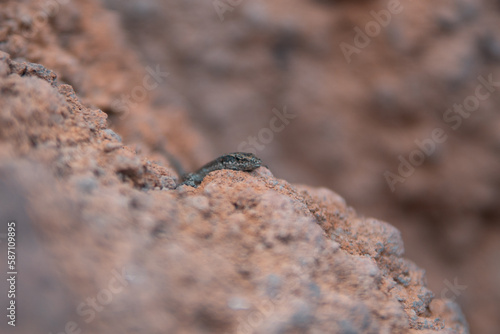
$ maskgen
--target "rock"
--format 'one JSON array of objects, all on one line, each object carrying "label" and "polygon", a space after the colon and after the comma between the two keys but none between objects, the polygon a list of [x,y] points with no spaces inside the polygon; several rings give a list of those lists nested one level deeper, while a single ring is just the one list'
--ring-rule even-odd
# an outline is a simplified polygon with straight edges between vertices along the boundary
[{"label": "rock", "polygon": [[[210,173],[197,189],[187,186],[175,188],[176,176],[168,165],[164,166],[120,142],[120,138],[106,127],[106,113],[83,105],[71,87],[56,81],[42,65],[26,65],[2,56],[0,68],[9,69],[0,80],[0,195],[2,199],[15,190],[23,204],[8,210],[8,202],[0,202],[0,221],[15,220],[20,227],[33,226],[44,257],[52,260],[54,276],[47,275],[38,263],[27,263],[19,275],[31,274],[23,279],[47,279],[48,285],[19,291],[19,298],[34,298],[55,289],[64,296],[50,308],[50,317],[58,320],[52,324],[42,323],[45,331],[60,332],[71,327],[89,332],[194,333],[348,333],[468,333],[467,324],[455,302],[438,299],[426,287],[424,271],[403,257],[403,243],[399,231],[387,223],[360,216],[338,195],[328,189],[294,185],[276,178],[265,166],[251,172],[223,170]],[[45,310],[39,306],[30,321],[19,317],[18,326],[26,331],[42,321]],[[22,66],[32,66],[36,71],[17,71]],[[20,305],[20,316],[30,304]],[[118,146],[111,151],[108,144]]]}]

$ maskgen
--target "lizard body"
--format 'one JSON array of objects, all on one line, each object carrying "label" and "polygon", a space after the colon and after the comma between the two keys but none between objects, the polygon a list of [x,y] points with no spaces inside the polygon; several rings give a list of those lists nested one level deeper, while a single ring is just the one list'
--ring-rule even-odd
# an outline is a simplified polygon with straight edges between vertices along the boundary
[{"label": "lizard body", "polygon": [[252,153],[237,152],[224,155],[204,165],[200,169],[193,173],[183,174],[180,185],[185,184],[196,188],[203,180],[206,175],[213,171],[225,169],[241,171],[251,171],[261,166],[262,165],[262,161]]}]

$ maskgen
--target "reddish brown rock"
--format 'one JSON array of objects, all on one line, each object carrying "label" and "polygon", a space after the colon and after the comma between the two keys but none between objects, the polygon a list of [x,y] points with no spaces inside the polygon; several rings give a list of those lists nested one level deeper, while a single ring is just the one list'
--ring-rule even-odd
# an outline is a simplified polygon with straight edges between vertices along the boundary
[{"label": "reddish brown rock", "polygon": [[[211,173],[198,188],[183,186],[175,188],[176,177],[169,165],[156,163],[120,142],[119,136],[106,127],[106,113],[82,104],[70,86],[53,81],[49,71],[38,65],[13,61],[2,53],[0,64],[0,199],[0,217],[2,221],[15,220],[19,228],[19,249],[29,246],[23,236],[31,235],[31,249],[39,258],[37,262],[28,261],[29,253],[19,254],[19,276],[28,282],[19,292],[20,306],[16,332],[32,332],[33,328],[47,332],[83,330],[90,333],[112,332],[175,333],[468,333],[467,325],[458,307],[452,301],[435,298],[425,285],[424,271],[403,257],[403,244],[399,231],[387,223],[361,217],[336,194],[327,189],[293,185],[274,177],[265,166],[250,173],[224,170]],[[29,302],[42,300],[44,294],[52,297],[51,307]],[[2,321],[2,331],[12,330]]]},{"label": "reddish brown rock", "polygon": [[[171,73],[168,87],[162,93],[163,101],[183,105],[214,148],[214,156],[244,148],[256,150],[276,175],[289,181],[333,188],[361,213],[389,221],[402,231],[408,258],[428,269],[429,287],[454,299],[461,305],[474,333],[498,334],[500,326],[500,254],[500,91],[497,86],[475,111],[459,114],[454,105],[474,102],[479,75],[500,83],[500,13],[498,1],[342,1],[274,0],[187,2],[183,0],[104,0],[106,5],[120,13],[130,40],[145,61],[158,62]],[[428,139],[435,128],[445,130],[447,141],[438,144],[418,167],[391,190],[384,176],[387,171],[398,174],[399,157],[407,159],[420,149],[416,142]],[[285,108],[297,117],[272,136],[269,131],[275,108],[281,111]],[[342,43],[357,47],[347,58],[342,50]],[[450,290],[456,280],[461,289]]]},{"label": "reddish brown rock", "polygon": [[[167,69],[158,63],[141,64],[135,52],[127,45],[125,36],[118,23],[118,15],[103,9],[97,1],[32,0],[27,2],[9,1],[0,3],[0,51],[8,52],[13,59],[41,64],[49,68],[57,75],[59,82],[70,84],[74,89],[84,104],[96,106],[108,114],[111,128],[120,133],[125,142],[131,142],[137,149],[153,154],[152,150],[167,151],[190,169],[197,167],[211,157],[211,145],[196,131],[184,112],[174,107],[154,106],[166,84]],[[161,160],[165,158],[154,156]]]}]

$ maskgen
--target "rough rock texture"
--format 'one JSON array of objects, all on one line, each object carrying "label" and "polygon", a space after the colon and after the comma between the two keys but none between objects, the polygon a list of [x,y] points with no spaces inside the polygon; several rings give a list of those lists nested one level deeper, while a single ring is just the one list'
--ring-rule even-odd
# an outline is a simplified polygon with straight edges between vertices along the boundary
[{"label": "rough rock texture", "polygon": [[[403,257],[403,245],[399,231],[385,222],[360,217],[336,194],[327,189],[293,185],[275,178],[267,168],[262,167],[253,172],[219,171],[211,173],[197,189],[185,185],[175,189],[176,177],[169,166],[155,163],[122,143],[118,135],[106,126],[106,113],[82,104],[70,85],[58,83],[53,72],[39,65],[12,61],[6,53],[0,53],[0,217],[1,221],[16,220],[19,227],[19,275],[25,283],[19,287],[18,333],[75,331],[81,329],[89,333],[115,332],[136,333],[435,333],[467,333],[467,325],[457,306],[449,300],[436,299],[426,287],[423,271]],[[2,321],[1,331],[12,330]],[[52,301],[48,309],[46,296]]]},{"label": "rough rock texture", "polygon": [[[105,1],[122,13],[134,47],[128,46],[114,13],[102,9],[97,1],[34,0],[26,1],[0,1],[0,48],[17,61],[1,67],[2,85],[8,72],[45,80],[61,93],[54,98],[38,80],[0,91],[0,114],[8,113],[5,94],[22,90],[14,114],[1,123],[0,218],[22,221],[19,253],[23,261],[21,323],[25,332],[71,332],[72,322],[103,332],[125,327],[163,333],[172,325],[178,332],[241,331],[279,329],[280,317],[273,308],[306,310],[281,326],[306,323],[312,313],[317,327],[320,306],[297,294],[300,284],[284,278],[280,261],[273,267],[263,260],[238,272],[276,270],[265,282],[248,280],[245,288],[260,295],[252,297],[212,265],[216,257],[203,247],[225,218],[210,217],[213,199],[196,198],[184,204],[174,195],[175,210],[155,193],[183,193],[171,190],[177,178],[165,156],[175,157],[190,171],[223,152],[235,151],[240,143],[269,125],[275,108],[286,107],[298,117],[258,152],[275,174],[291,181],[327,186],[338,191],[361,212],[384,218],[401,228],[410,257],[429,270],[430,283],[437,297],[449,297],[461,303],[474,332],[497,334],[500,301],[498,173],[498,94],[494,94],[456,132],[449,131],[450,139],[394,193],[389,192],[382,172],[396,169],[398,153],[407,156],[415,147],[414,139],[425,138],[434,127],[443,127],[442,112],[474,91],[477,74],[499,76],[498,4],[494,1],[426,3],[402,2],[406,9],[347,66],[338,44],[353,41],[353,28],[374,19],[368,12],[387,7],[381,1],[249,1],[232,8],[221,23],[211,1]],[[368,254],[386,278],[386,259],[375,254],[382,248],[369,246],[366,235],[353,226],[374,224],[363,219],[340,220],[345,207],[330,195],[326,205],[316,190],[295,186],[303,203],[327,236],[349,254]],[[464,322],[455,304],[436,300],[417,318],[429,299],[424,290],[416,299],[418,275],[407,274],[393,276],[398,285],[393,290],[413,328],[439,326],[432,315],[441,315],[447,326]],[[290,276],[316,282],[309,290],[324,299],[345,278],[335,278],[326,289],[305,263],[311,258],[304,254]],[[355,319],[344,313],[326,312],[326,317],[349,332],[349,321],[359,324],[358,301],[353,302]],[[155,255],[150,235],[172,241],[171,256]],[[230,269],[229,260],[244,238],[239,237],[216,264]],[[186,238],[171,223],[199,221],[181,228],[208,240]],[[252,205],[230,192],[229,203],[243,211]],[[88,303],[77,313],[82,302],[92,303],[92,297],[101,301],[93,318]],[[235,175],[250,182],[247,174],[219,172],[210,182],[221,182],[221,175]],[[366,302],[370,325],[385,327],[371,318],[374,296]],[[151,69],[169,72],[168,78],[151,81]],[[348,289],[343,303],[334,303],[340,309],[358,293]],[[105,110],[111,130],[102,128],[106,116],[95,108]],[[267,248],[264,237],[249,243]],[[253,177],[271,177],[263,167]],[[450,287],[457,279],[462,288],[453,293]],[[408,265],[391,266],[393,275]],[[240,216],[232,229],[248,221]],[[192,252],[203,260],[185,260]],[[141,65],[135,51],[150,65]],[[211,296],[212,279],[219,284]],[[23,65],[23,60],[45,65]],[[185,270],[178,261],[192,264]],[[388,288],[377,283],[377,292]],[[145,321],[132,320],[135,313]]]},{"label": "rough rock texture", "polygon": [[[371,0],[367,1],[261,0],[241,1],[137,0],[133,1],[105,0],[106,4],[120,13],[133,45],[147,63],[159,64],[171,73],[161,100],[186,108],[203,133],[214,145],[213,156],[237,150],[240,144],[254,149],[268,164],[276,175],[290,181],[328,187],[337,191],[360,212],[389,221],[402,231],[409,257],[428,270],[430,286],[436,291],[454,298],[461,304],[475,333],[498,334],[500,326],[500,242],[500,90],[498,86],[488,99],[481,101],[478,109],[465,118],[453,112],[453,122],[444,120],[444,113],[475,93],[479,75],[500,82],[500,8],[498,0],[412,1]],[[416,141],[427,140],[435,128],[443,128],[447,136],[413,173],[391,191],[384,177],[386,170],[398,174],[399,156],[406,159],[418,148]],[[389,9],[389,3],[400,3],[401,7],[359,53],[352,54],[348,63],[340,47],[341,43],[355,44],[356,28],[364,31],[367,24],[375,21],[373,13]],[[275,115],[273,109],[283,110],[284,106],[297,117],[272,137],[264,132]],[[449,284],[456,281],[462,288],[450,293]],[[260,133],[264,139],[250,145],[249,137],[259,138]]]},{"label": "rough rock texture", "polygon": [[165,81],[165,68],[141,65],[133,50],[126,44],[124,35],[118,23],[116,14],[101,8],[98,1],[33,0],[21,2],[15,1],[0,2],[0,50],[9,53],[13,58],[24,59],[30,62],[43,64],[57,73],[60,81],[71,85],[85,104],[96,106],[110,115],[113,128],[121,134],[125,142],[132,142],[138,150],[150,151],[154,149],[161,151],[168,151],[190,169],[197,167],[211,157],[210,150],[182,111],[171,107],[158,110],[151,102],[154,94]]}]

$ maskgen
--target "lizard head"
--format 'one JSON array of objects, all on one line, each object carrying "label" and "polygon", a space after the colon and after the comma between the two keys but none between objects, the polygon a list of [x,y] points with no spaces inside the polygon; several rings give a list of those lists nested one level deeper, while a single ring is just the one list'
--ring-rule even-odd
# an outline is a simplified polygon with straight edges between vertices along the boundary
[{"label": "lizard head", "polygon": [[238,152],[234,152],[236,153],[231,153],[221,157],[221,162],[225,168],[229,169],[247,171],[251,171],[261,166],[262,166],[262,161],[252,153]]}]

